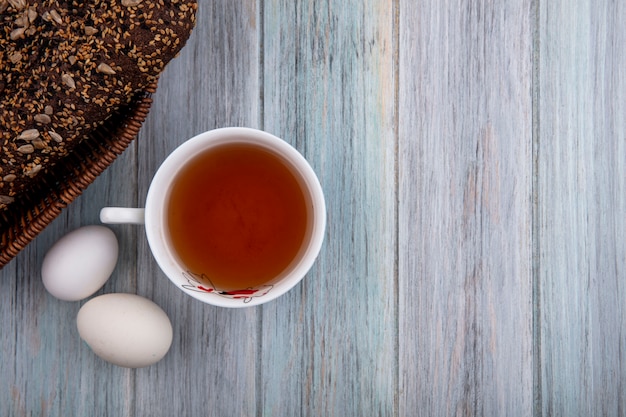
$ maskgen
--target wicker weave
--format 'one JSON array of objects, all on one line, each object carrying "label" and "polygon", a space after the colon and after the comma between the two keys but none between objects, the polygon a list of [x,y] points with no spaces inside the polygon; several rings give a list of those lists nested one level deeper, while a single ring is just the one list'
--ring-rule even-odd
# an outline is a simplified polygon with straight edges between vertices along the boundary
[{"label": "wicker weave", "polygon": [[156,83],[147,88],[126,108],[111,118],[88,138],[75,147],[70,155],[43,176],[36,189],[29,190],[28,196],[17,200],[0,214],[0,270],[41,232],[48,224],[58,216],[65,207],[73,201],[124,151],[137,136],[142,125],[146,118],[152,103],[151,96],[156,89]]}]

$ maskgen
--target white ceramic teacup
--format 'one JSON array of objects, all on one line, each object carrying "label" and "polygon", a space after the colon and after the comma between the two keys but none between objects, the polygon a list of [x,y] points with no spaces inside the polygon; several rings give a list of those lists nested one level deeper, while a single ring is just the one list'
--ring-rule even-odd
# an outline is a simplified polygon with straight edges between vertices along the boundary
[{"label": "white ceramic teacup", "polygon": [[[205,303],[226,307],[243,307],[261,304],[274,299],[288,291],[301,281],[312,266],[320,251],[324,237],[326,224],[326,210],[323,192],[316,174],[302,155],[285,141],[266,132],[250,128],[230,127],[212,130],[198,135],[185,142],[177,148],[166,158],[151,181],[144,208],[105,207],[101,210],[100,218],[103,223],[112,224],[130,223],[145,224],[146,236],[153,255],[161,269],[172,282],[185,293]],[[218,146],[233,143],[239,143],[261,147],[280,157],[290,168],[297,178],[304,193],[307,204],[308,217],[304,241],[296,257],[283,272],[266,283],[253,288],[242,288],[235,290],[225,290],[215,287],[202,271],[190,271],[181,261],[172,245],[167,226],[167,210],[171,187],[178,172],[196,155]]]}]

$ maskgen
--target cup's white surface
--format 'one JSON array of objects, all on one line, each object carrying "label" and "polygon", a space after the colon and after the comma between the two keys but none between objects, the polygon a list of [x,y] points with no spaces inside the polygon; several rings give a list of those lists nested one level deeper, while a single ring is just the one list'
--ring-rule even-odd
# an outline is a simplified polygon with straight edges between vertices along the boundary
[{"label": "cup's white surface", "polygon": [[[209,304],[226,307],[243,307],[261,304],[274,299],[288,291],[301,281],[312,266],[320,251],[324,238],[326,222],[326,212],[323,192],[319,181],[312,168],[301,154],[285,141],[267,132],[248,128],[230,127],[208,131],[194,137],[183,143],[170,154],[159,168],[152,181],[146,198],[145,209],[104,208],[101,213],[101,220],[106,223],[140,223],[145,222],[146,234],[153,255],[160,267],[170,280],[180,289],[191,296]],[[168,240],[166,221],[167,205],[169,190],[173,180],[178,172],[186,163],[200,152],[227,143],[247,143],[265,147],[285,159],[300,176],[311,207],[308,211],[312,214],[306,241],[297,261],[281,276],[270,283],[254,288],[245,288],[235,291],[226,291],[209,286],[206,280],[192,272],[185,269],[178,259]]]}]

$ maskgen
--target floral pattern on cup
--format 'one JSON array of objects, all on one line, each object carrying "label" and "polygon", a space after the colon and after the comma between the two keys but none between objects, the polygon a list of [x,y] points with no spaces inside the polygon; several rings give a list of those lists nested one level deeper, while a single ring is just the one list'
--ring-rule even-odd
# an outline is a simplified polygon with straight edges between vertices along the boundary
[{"label": "floral pattern on cup", "polygon": [[239,299],[246,303],[250,302],[254,298],[261,297],[267,294],[273,287],[272,285],[262,285],[255,288],[250,288],[238,290],[221,290],[215,287],[209,278],[204,274],[195,274],[189,271],[187,271],[182,273],[189,285],[182,285],[183,288],[189,290],[203,293],[214,294],[226,298],[238,300]]}]

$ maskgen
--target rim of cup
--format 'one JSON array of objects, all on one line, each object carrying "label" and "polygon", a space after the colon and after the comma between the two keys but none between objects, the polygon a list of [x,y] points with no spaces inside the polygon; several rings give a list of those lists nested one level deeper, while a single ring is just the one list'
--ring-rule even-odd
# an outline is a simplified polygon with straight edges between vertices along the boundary
[{"label": "rim of cup", "polygon": [[[145,226],[148,243],[156,261],[169,280],[185,293],[205,303],[223,307],[246,307],[266,303],[279,297],[297,285],[306,275],[313,265],[319,254],[323,243],[326,226],[326,211],[324,195],[319,179],[308,162],[297,150],[284,140],[268,132],[246,127],[224,127],[200,133],[184,142],[171,152],[159,167],[150,184],[146,198],[145,211]],[[259,288],[236,291],[224,291],[206,286],[199,277],[188,271],[176,260],[177,256],[167,243],[166,208],[170,185],[183,165],[200,152],[228,143],[245,143],[259,145],[282,157],[298,174],[306,189],[307,199],[312,219],[309,220],[306,242],[295,262],[277,280]]]}]

